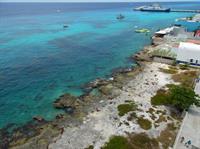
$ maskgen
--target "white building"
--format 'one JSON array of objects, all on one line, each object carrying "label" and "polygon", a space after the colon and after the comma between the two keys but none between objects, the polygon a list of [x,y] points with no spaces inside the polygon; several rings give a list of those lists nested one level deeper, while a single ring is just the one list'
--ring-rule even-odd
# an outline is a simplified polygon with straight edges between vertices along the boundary
[{"label": "white building", "polygon": [[195,65],[200,66],[200,45],[192,43],[185,42],[181,42],[179,46],[176,50],[177,58],[176,58],[178,63],[188,63],[192,65]]}]

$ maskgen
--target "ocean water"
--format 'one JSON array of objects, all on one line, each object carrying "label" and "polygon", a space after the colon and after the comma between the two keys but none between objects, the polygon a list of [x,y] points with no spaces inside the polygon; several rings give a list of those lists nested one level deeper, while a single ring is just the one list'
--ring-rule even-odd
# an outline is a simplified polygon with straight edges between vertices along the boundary
[{"label": "ocean water", "polygon": [[[52,102],[61,95],[68,92],[75,95],[79,95],[83,93],[81,87],[86,83],[93,80],[98,77],[108,77],[111,73],[113,69],[120,67],[127,67],[132,65],[128,58],[132,54],[140,50],[151,42],[150,37],[153,32],[161,28],[166,27],[174,23],[175,19],[181,17],[191,16],[191,13],[161,13],[135,12],[131,9],[144,3],[55,3],[51,4],[45,3],[0,3],[0,128],[4,127],[9,124],[21,125],[32,119],[33,116],[40,115],[49,120],[55,117],[56,114],[64,111],[53,109]],[[196,9],[200,8],[200,3],[163,3],[164,6],[183,9]],[[133,32],[137,28],[149,28],[152,32],[147,35]],[[119,21],[115,18],[120,12],[127,17],[123,20]],[[64,24],[70,25],[67,29],[63,29]]]}]

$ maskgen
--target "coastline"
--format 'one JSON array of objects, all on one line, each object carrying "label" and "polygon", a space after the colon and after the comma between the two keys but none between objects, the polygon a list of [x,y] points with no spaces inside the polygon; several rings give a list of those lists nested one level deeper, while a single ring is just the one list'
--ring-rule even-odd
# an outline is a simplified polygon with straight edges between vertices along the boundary
[{"label": "coastline", "polygon": [[[170,115],[170,109],[163,106],[157,107],[151,106],[151,98],[156,94],[158,90],[164,88],[168,84],[176,83],[171,78],[172,75],[161,72],[160,68],[167,69],[169,65],[157,63],[152,61],[148,54],[155,46],[152,41],[152,45],[147,46],[137,53],[132,56],[137,65],[134,67],[121,69],[111,74],[110,79],[102,79],[100,78],[88,83],[84,87],[86,94],[77,97],[67,94],[61,96],[52,103],[56,109],[63,109],[66,113],[57,115],[55,119],[51,121],[45,121],[41,116],[35,116],[33,121],[22,127],[15,130],[11,136],[7,136],[7,134],[2,131],[4,142],[3,147],[8,147],[17,149],[26,148],[62,148],[73,149],[86,148],[93,145],[95,149],[101,148],[109,139],[112,135],[120,135],[125,136],[130,133],[146,133],[151,138],[157,138],[168,126],[170,124],[176,125],[174,132],[176,134],[178,128],[181,120],[177,120]],[[120,117],[117,109],[119,105],[130,102],[134,102],[137,106],[135,110],[136,116],[133,121],[128,121],[129,113]],[[137,119],[141,117],[147,119],[152,123],[151,129],[145,130],[140,127],[137,123]]]},{"label": "coastline", "polygon": [[[36,133],[29,137],[23,134],[19,134],[23,133],[23,129],[27,129],[27,125],[29,126],[31,124],[28,124],[21,128],[16,130],[13,134],[10,141],[9,146],[16,148],[27,148],[27,146],[33,146],[39,148],[43,148],[49,146],[50,148],[54,148],[53,142],[60,139],[63,133],[67,131],[70,132],[69,129],[81,127],[85,123],[88,121],[88,117],[90,118],[97,114],[103,108],[107,105],[112,105],[112,103],[115,103],[115,98],[118,98],[119,94],[123,91],[127,83],[132,80],[139,80],[135,77],[142,75],[144,70],[151,62],[147,62],[146,55],[150,49],[148,47],[144,47],[144,49],[133,55],[132,58],[136,61],[137,65],[131,69],[124,68],[112,74],[110,79],[107,80],[97,79],[93,81],[86,85],[87,91],[89,87],[89,92],[81,96],[75,100],[79,102],[73,102],[72,105],[66,105],[74,108],[74,112],[67,111],[68,114],[61,114],[57,116],[54,120],[46,122],[46,121],[39,117],[35,119],[36,125],[31,127],[32,129],[34,126],[33,132],[35,131]],[[99,95],[94,95],[92,90],[99,90]],[[109,139],[110,134],[102,143],[98,145],[99,147]],[[44,142],[38,143],[41,145],[37,145],[39,140],[45,140]],[[58,99],[56,100],[62,99],[63,95]],[[89,146],[90,144],[88,141],[87,145]],[[47,133],[48,137],[44,134]],[[68,148],[73,148],[72,146]],[[71,98],[74,100],[74,97]],[[64,109],[64,107],[60,107]],[[68,104],[70,103],[65,103]]]},{"label": "coastline", "polygon": [[[53,135],[59,135],[62,133],[64,125],[78,125],[82,123],[83,119],[87,114],[96,110],[90,107],[96,107],[101,99],[108,97],[110,100],[117,96],[116,94],[110,95],[111,91],[105,91],[108,89],[104,86],[114,83],[117,84],[117,87],[122,88],[125,83],[130,79],[125,75],[129,74],[131,77],[135,76],[142,71],[145,65],[144,59],[142,58],[143,54],[149,50],[144,48],[138,52],[130,56],[131,61],[134,61],[136,65],[135,65],[130,68],[125,67],[125,68],[114,69],[110,75],[110,78],[104,79],[98,78],[84,85],[83,89],[85,93],[83,95],[76,97],[70,95],[72,99],[76,98],[78,102],[73,102],[74,106],[75,106],[76,110],[70,111],[66,111],[63,107],[59,108],[64,110],[64,114],[58,114],[52,121],[47,121],[43,118],[38,115],[34,116],[32,120],[21,126],[13,129],[9,132],[10,126],[0,129],[0,147],[6,148],[9,147],[16,147],[22,145],[31,139],[36,137],[42,133],[42,131],[48,131],[49,129],[53,130]],[[69,95],[68,93],[63,95],[53,101],[55,102],[61,98],[65,95]],[[46,145],[53,141],[53,136]],[[95,90],[99,90],[96,95]],[[28,134],[29,130],[32,134]],[[67,122],[67,124],[64,123]],[[117,88],[113,89],[114,90]]]},{"label": "coastline", "polygon": [[[63,131],[63,127],[68,126],[75,126],[79,125],[83,122],[83,118],[89,114],[89,113],[93,112],[99,109],[94,109],[99,105],[99,101],[103,101],[100,99],[108,97],[111,101],[117,94],[110,95],[111,91],[117,88],[109,90],[109,86],[106,92],[107,88],[104,86],[114,83],[120,88],[122,88],[126,81],[130,79],[126,76],[129,72],[131,75],[131,77],[135,76],[143,70],[145,64],[144,64],[143,60],[136,59],[135,55],[139,55],[142,56],[143,51],[147,50],[143,49],[131,56],[130,57],[131,61],[135,61],[136,65],[128,68],[127,67],[114,69],[110,75],[110,78],[106,79],[97,78],[93,81],[86,83],[83,88],[84,94],[77,97],[71,95],[67,93],[61,96],[52,103],[56,109],[55,102],[61,98],[66,95],[72,97],[72,100],[77,99],[75,100],[79,102],[72,102],[72,106],[75,106],[73,111],[66,111],[64,107],[60,107],[57,109],[62,109],[64,112],[64,114],[58,114],[52,121],[47,121],[42,117],[38,115],[34,116],[32,120],[21,126],[13,129],[9,132],[10,126],[0,129],[0,147],[5,148],[11,147],[12,148],[23,148],[23,145],[30,141],[32,144],[36,140],[46,136],[41,135],[43,132],[50,131],[50,137],[48,137],[48,142],[45,143],[45,147],[52,142],[53,142],[56,137],[60,135]],[[96,95],[95,90],[99,90]],[[44,146],[39,147],[43,148]]]}]

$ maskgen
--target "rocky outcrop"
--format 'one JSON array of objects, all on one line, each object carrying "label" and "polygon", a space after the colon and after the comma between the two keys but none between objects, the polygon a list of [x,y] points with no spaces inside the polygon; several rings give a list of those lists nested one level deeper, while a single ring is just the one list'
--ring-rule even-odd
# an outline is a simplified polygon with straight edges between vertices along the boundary
[{"label": "rocky outcrop", "polygon": [[84,84],[84,89],[86,92],[90,92],[92,89],[97,88],[103,85],[105,85],[109,83],[109,81],[110,81],[112,80],[101,79],[99,78],[95,80],[85,85]]},{"label": "rocky outcrop", "polygon": [[33,119],[34,120],[38,122],[40,122],[44,121],[44,118],[40,116],[34,116]]},{"label": "rocky outcrop", "polygon": [[60,109],[68,109],[66,108],[71,109],[75,109],[81,105],[81,101],[76,97],[69,94],[65,94],[61,96],[53,103],[53,104],[55,108]]}]

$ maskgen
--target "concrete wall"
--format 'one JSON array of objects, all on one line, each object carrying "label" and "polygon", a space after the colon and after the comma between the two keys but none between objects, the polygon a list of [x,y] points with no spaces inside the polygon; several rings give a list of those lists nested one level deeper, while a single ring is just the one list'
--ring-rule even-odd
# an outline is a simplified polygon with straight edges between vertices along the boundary
[{"label": "concrete wall", "polygon": [[158,57],[153,57],[153,61],[156,62],[167,64],[171,64],[169,65],[174,64],[174,60],[173,59],[169,59]]}]

